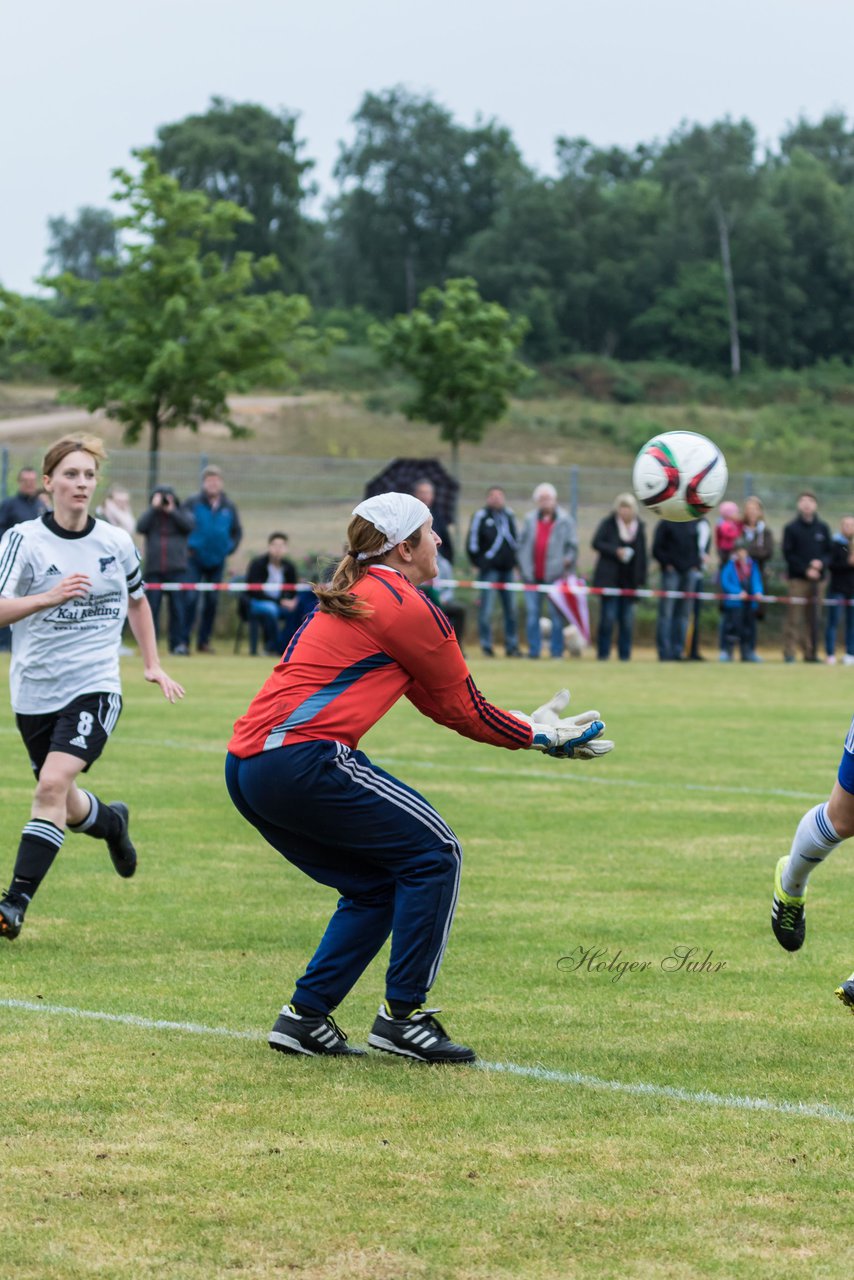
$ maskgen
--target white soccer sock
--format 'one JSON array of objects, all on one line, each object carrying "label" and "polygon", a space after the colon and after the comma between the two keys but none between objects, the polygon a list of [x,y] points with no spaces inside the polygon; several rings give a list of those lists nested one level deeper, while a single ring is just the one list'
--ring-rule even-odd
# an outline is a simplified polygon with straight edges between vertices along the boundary
[{"label": "white soccer sock", "polygon": [[796,831],[788,861],[783,871],[781,879],[784,891],[793,896],[800,897],[804,895],[809,875],[822,862],[841,840],[827,815],[827,803],[815,807],[803,816]]}]

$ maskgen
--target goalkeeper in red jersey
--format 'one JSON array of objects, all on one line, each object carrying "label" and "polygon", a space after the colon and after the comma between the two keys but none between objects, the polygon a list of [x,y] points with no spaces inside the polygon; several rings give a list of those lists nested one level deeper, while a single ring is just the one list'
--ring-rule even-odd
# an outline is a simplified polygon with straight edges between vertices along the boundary
[{"label": "goalkeeper in red jersey", "polygon": [[226,764],[226,784],[235,806],[275,849],[314,880],[338,890],[339,902],[318,948],[268,1036],[273,1050],[306,1055],[358,1055],[331,1015],[391,935],[385,995],[368,1040],[369,1047],[428,1062],[473,1062],[473,1050],[453,1042],[424,1002],[438,972],[447,943],[459,891],[462,849],[453,831],[425,798],[375,765],[358,748],[359,739],[404,695],[425,715],[467,737],[510,750],[535,749],[557,758],[592,758],[612,750],[597,711],[560,720],[569,697],[565,690],[529,716],[495,707],[475,687],[448,619],[417,587],[437,575],[436,553],[439,543],[428,507],[409,495],[390,493],[365,500],[355,510],[348,529],[348,549],[329,586],[316,587],[317,607],[302,624],[281,660],[234,729]]}]

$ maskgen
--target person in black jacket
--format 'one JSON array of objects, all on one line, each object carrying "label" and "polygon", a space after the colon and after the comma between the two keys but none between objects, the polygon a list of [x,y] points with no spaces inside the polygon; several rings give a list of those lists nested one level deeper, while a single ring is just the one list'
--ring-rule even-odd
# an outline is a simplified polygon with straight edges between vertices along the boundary
[{"label": "person in black jacket", "polygon": [[[287,557],[288,534],[277,531],[269,535],[267,553],[254,558],[250,561],[247,572],[247,582],[262,588],[248,593],[248,618],[259,622],[263,630],[266,654],[280,655],[286,646],[287,641],[303,616],[300,597],[294,588],[298,580],[297,570],[292,560]],[[305,598],[310,608],[315,603],[312,595]]]},{"label": "person in black jacket", "polygon": [[[696,571],[701,568],[701,558],[696,528],[694,522],[675,522],[662,519],[658,522],[653,541],[652,555],[661,568],[661,591],[690,592],[696,580]],[[657,631],[658,658],[662,661],[680,661],[683,655],[689,607],[689,600],[683,598],[675,599],[663,597],[659,600]]]},{"label": "person in black jacket", "polygon": [[[494,485],[487,493],[486,504],[473,515],[467,539],[467,553],[481,581],[499,583],[512,579],[517,563],[518,537],[514,514],[507,506],[504,490]],[[506,651],[508,656],[519,656],[516,610],[512,594],[500,589],[487,588],[481,591],[479,600],[478,625],[481,648],[485,656],[493,656],[491,617],[495,595],[500,598],[504,617]]]},{"label": "person in black jacket", "polygon": [[[48,504],[40,494],[38,473],[34,468],[24,467],[18,473],[18,492],[0,502],[0,538],[11,527],[38,518],[49,510]],[[8,651],[11,647],[11,628],[3,626],[0,630],[0,651]]]},{"label": "person in black jacket", "polygon": [[[633,590],[646,585],[647,567],[646,540],[644,526],[639,520],[637,502],[632,494],[624,493],[617,497],[611,514],[603,519],[595,532],[592,545],[599,555],[594,571],[593,586],[597,588],[618,588],[622,590]],[[631,656],[635,603],[634,596],[601,596],[600,601],[600,614],[597,638],[597,656],[601,661],[609,658],[615,623],[618,631],[617,645],[620,661],[628,661]]]},{"label": "person in black jacket", "polygon": [[12,526],[38,518],[50,509],[39,491],[39,478],[35,468],[25,467],[18,474],[18,492],[0,502],[0,538]]},{"label": "person in black jacket", "polygon": [[797,646],[801,645],[805,662],[819,662],[817,652],[819,624],[823,602],[827,567],[830,561],[831,537],[829,527],[817,516],[817,500],[814,493],[805,489],[799,494],[797,502],[798,516],[785,527],[783,537],[783,556],[786,563],[788,582],[788,592],[791,597],[806,597],[807,604],[787,604],[783,640],[785,662],[794,663]]},{"label": "person in black jacket", "polygon": [[[174,489],[168,485],[159,485],[152,491],[150,505],[137,522],[137,532],[145,537],[144,578],[156,634],[159,638],[159,622],[162,593],[158,585],[167,582],[183,583],[188,580],[188,539],[194,524],[192,514],[182,507]],[[187,656],[189,652],[187,630],[186,593],[182,591],[169,591],[168,595],[168,616],[169,650],[174,655]]]},{"label": "person in black jacket", "polygon": [[848,666],[854,665],[854,516],[844,516],[840,523],[840,531],[832,538],[831,547],[829,593],[833,600],[828,606],[825,638],[828,664],[835,664],[835,645],[838,622],[844,618],[845,651],[842,662]]}]

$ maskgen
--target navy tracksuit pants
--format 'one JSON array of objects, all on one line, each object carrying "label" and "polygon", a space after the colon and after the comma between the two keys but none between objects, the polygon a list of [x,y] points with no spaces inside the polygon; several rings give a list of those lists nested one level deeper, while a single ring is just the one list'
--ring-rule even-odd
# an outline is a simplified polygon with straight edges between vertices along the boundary
[{"label": "navy tracksuit pants", "polygon": [[370,762],[366,755],[333,741],[317,741],[279,748],[245,759],[227,755],[226,784],[236,809],[289,861],[319,883],[334,887],[341,896],[320,944],[294,992],[293,1001],[326,1014],[343,1000],[391,933],[392,941],[385,993],[388,999],[420,1005],[437,975],[448,939],[459,890],[462,850],[452,830],[421,795]]}]

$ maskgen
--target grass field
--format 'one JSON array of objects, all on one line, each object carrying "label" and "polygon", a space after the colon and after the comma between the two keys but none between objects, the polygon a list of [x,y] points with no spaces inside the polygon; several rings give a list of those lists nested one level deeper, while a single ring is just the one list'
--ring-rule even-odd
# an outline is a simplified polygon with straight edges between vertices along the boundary
[{"label": "grass field", "polygon": [[[839,1277],[854,1275],[850,1061],[854,1022],[832,993],[854,965],[852,852],[841,848],[813,880],[806,949],[793,957],[779,950],[768,927],[772,870],[803,810],[829,792],[853,702],[850,670],[812,667],[618,664],[474,663],[476,679],[497,702],[530,709],[571,675],[577,708],[600,706],[618,750],[600,762],[565,764],[470,744],[399,705],[363,744],[376,760],[427,794],[454,826],[467,852],[460,909],[434,996],[451,1033],[478,1049],[481,1069],[431,1069],[378,1055],[354,1062],[295,1060],[270,1053],[263,1039],[333,907],[333,897],[284,864],[231,809],[220,775],[229,727],[267,673],[264,659],[195,658],[181,668],[189,696],[173,709],[140,681],[137,659],[125,661],[126,709],[113,742],[91,778],[100,795],[129,800],[141,864],[135,881],[119,881],[97,842],[69,836],[17,942],[0,944],[0,1232],[4,1274],[20,1279],[249,1277],[490,1279]],[[0,789],[6,877],[31,791],[24,753],[7,714],[1,731]],[[382,990],[382,957],[339,1010],[340,1023],[363,1044]],[[647,967],[623,973],[573,965],[588,947]],[[695,947],[702,972],[661,967],[676,947]]]}]

